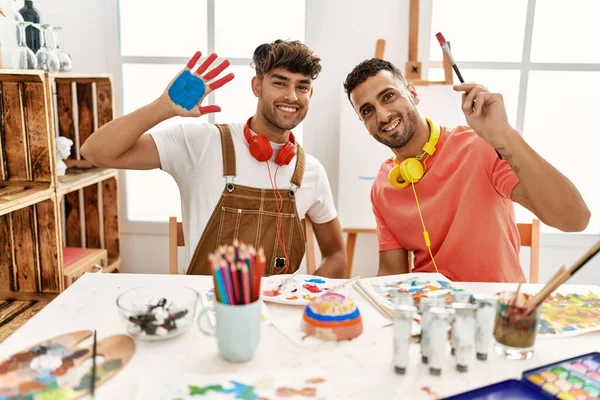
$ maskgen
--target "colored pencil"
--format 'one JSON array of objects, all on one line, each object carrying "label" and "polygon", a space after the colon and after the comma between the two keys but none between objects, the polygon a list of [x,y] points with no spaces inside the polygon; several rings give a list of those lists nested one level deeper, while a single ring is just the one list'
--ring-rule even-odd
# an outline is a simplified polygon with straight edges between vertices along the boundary
[{"label": "colored pencil", "polygon": [[227,292],[225,286],[225,280],[223,274],[223,272],[221,268],[217,267],[215,270],[217,275],[218,291],[219,289],[221,300],[221,302],[225,304],[229,304]]},{"label": "colored pencil", "polygon": [[245,264],[241,266],[241,273],[243,285],[241,286],[246,289],[243,294],[244,295],[243,299],[243,303],[245,304],[249,304],[250,302],[250,297],[249,284],[248,269],[246,265]]},{"label": "colored pencil", "polygon": [[249,304],[260,299],[260,294],[261,280],[265,270],[266,264],[266,258],[262,246],[258,251],[251,245],[247,245],[240,241],[234,241],[234,246],[218,246],[214,253],[208,256],[208,261],[213,277],[213,282],[215,289],[215,300],[221,303],[231,305],[238,305]]},{"label": "colored pencil", "polygon": [[240,288],[238,279],[237,278],[237,265],[233,262],[230,267],[228,266],[229,269],[232,277],[232,282],[233,292],[234,304],[240,304],[240,292],[241,288]]}]

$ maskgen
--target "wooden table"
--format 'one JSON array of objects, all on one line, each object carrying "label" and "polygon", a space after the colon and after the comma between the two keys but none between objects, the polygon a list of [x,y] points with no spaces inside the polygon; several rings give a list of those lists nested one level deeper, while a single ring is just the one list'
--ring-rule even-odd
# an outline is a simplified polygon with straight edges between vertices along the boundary
[{"label": "wooden table", "polygon": [[[329,373],[328,377],[335,399],[431,399],[420,387],[427,386],[443,397],[510,378],[518,378],[524,370],[584,353],[598,350],[600,335],[594,334],[562,339],[541,339],[537,341],[534,356],[528,361],[508,361],[492,353],[486,362],[474,361],[469,373],[457,373],[450,357],[441,377],[432,377],[425,366],[420,363],[419,346],[413,343],[410,350],[410,364],[406,376],[395,375],[392,364],[392,329],[388,327],[367,330],[353,342],[327,343],[315,349],[300,348],[271,325],[262,328],[260,345],[254,359],[247,364],[230,364],[218,358],[216,341],[201,334],[195,326],[184,335],[169,341],[152,343],[137,341],[135,354],[128,365],[117,375],[97,390],[97,399],[135,399],[137,385],[147,382],[143,378],[168,374],[209,374],[227,372],[251,373],[264,370],[295,369],[318,366]],[[211,277],[200,276],[121,274],[86,274],[77,281],[0,345],[0,360],[18,351],[47,338],[75,330],[97,329],[99,339],[114,334],[125,334],[115,303],[117,296],[124,291],[135,286],[156,284],[165,285],[171,284],[184,285],[199,289],[211,286]],[[514,284],[454,283],[458,287],[462,287],[476,293],[491,293],[506,289],[514,289]],[[294,313],[301,314],[301,308],[267,303],[273,320]],[[536,290],[541,285],[524,285],[522,291]],[[363,297],[351,289],[351,295],[359,301]],[[578,287],[579,291],[590,287],[599,290],[597,286]],[[359,307],[370,307],[361,301]]]}]

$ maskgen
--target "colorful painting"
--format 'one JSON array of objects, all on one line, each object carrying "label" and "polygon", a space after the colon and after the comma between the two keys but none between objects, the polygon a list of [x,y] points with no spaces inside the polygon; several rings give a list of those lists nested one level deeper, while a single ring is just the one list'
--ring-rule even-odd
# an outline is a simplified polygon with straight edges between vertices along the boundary
[{"label": "colorful painting", "polygon": [[591,291],[587,293],[578,294],[574,293],[566,294],[562,294],[558,293],[551,296],[543,303],[541,313],[540,327],[538,333],[540,337],[545,337],[572,336],[594,331],[600,331],[600,295]]},{"label": "colorful painting", "polygon": [[[327,278],[309,275],[302,275],[298,274],[294,276],[288,274],[286,275],[274,275],[264,279],[262,283],[262,299],[265,301],[293,305],[306,305],[312,300],[319,297],[322,293],[330,288],[335,286],[336,283]],[[345,291],[341,287],[340,292]]]},{"label": "colorful painting", "polygon": [[467,291],[452,286],[451,282],[441,274],[433,273],[415,273],[413,274],[405,274],[405,276],[382,277],[363,279],[360,280],[360,285],[382,305],[388,307],[390,306],[394,295],[398,293],[407,293],[411,295],[415,304],[418,308],[421,299],[433,296],[437,296],[444,295],[448,304],[452,303],[452,294]]},{"label": "colorful painting", "polygon": [[141,386],[142,390],[138,391],[136,399],[151,400],[151,399],[190,400],[216,398],[220,399],[253,400],[270,400],[281,399],[292,400],[296,399],[309,400],[316,400],[327,399],[327,393],[328,383],[323,371],[291,371],[282,370],[258,376],[226,375],[199,375],[173,376],[159,380],[154,379]]},{"label": "colorful painting", "polygon": [[135,350],[133,339],[125,335],[114,335],[97,342],[96,371],[94,379],[92,373],[92,346],[78,348],[78,344],[92,335],[92,331],[79,331],[59,336],[31,347],[13,355],[6,360],[0,363],[0,399],[33,399],[37,400],[54,399],[77,399],[86,395],[91,391],[92,378],[96,388],[120,371],[131,358]]},{"label": "colorful painting", "polygon": [[[214,303],[215,296],[214,291],[214,287],[209,289],[199,289],[201,303],[203,307],[211,307]],[[263,325],[267,325],[271,323],[270,315],[268,309],[264,303],[261,306],[261,322]],[[216,323],[216,313],[214,308],[207,313],[210,325],[214,327]]]}]

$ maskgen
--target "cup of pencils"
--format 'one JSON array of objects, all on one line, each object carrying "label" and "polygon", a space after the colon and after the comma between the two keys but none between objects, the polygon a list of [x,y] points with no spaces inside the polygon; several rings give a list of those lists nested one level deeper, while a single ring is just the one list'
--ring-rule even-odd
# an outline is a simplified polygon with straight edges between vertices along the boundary
[{"label": "cup of pencils", "polygon": [[[235,241],[233,246],[220,246],[215,253],[209,255],[215,292],[215,301],[213,306],[205,307],[198,316],[198,325],[201,332],[208,336],[216,336],[220,356],[226,361],[238,363],[249,361],[253,356],[258,345],[260,337],[261,313],[261,303],[260,294],[261,278],[264,272],[266,260],[262,247],[257,251],[251,246]],[[213,308],[216,312],[216,328],[212,331],[206,330],[201,322],[205,314]]]}]

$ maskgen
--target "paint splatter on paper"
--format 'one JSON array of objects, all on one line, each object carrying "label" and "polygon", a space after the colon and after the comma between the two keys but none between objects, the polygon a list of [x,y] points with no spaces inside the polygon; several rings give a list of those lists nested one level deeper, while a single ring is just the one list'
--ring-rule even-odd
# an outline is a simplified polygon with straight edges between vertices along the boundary
[{"label": "paint splatter on paper", "polygon": [[322,289],[321,289],[317,286],[313,284],[314,285],[309,284],[305,284],[302,286],[310,292],[313,293],[318,293],[322,292]]},{"label": "paint splatter on paper", "polygon": [[[293,305],[305,305],[315,298],[335,285],[334,281],[327,278],[298,274],[293,276],[289,275],[275,275],[263,279],[262,284],[262,297],[264,301]],[[342,294],[345,289],[339,289]]]},{"label": "paint splatter on paper", "polygon": [[328,383],[324,371],[288,370],[280,370],[275,372],[268,372],[264,374],[249,376],[233,374],[206,375],[202,374],[178,376],[174,375],[157,379],[146,378],[137,393],[136,400],[170,399],[175,400],[193,400],[207,398],[251,400],[270,399],[284,399],[288,400],[297,399],[312,400],[327,399]]},{"label": "paint splatter on paper", "polygon": [[452,303],[452,293],[465,292],[465,290],[452,286],[451,282],[441,274],[433,273],[415,273],[404,276],[368,278],[360,281],[361,285],[383,305],[387,307],[391,306],[392,298],[399,293],[407,293],[411,295],[416,306],[420,304],[421,299],[433,296],[446,296],[446,303]]},{"label": "paint splatter on paper", "polygon": [[564,294],[558,293],[549,297],[542,305],[540,324],[538,333],[540,337],[572,336],[595,331],[600,331],[600,294],[591,292],[579,294],[574,293]]}]

